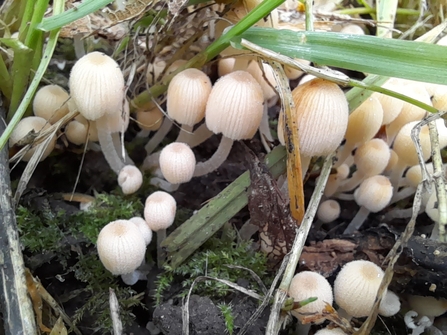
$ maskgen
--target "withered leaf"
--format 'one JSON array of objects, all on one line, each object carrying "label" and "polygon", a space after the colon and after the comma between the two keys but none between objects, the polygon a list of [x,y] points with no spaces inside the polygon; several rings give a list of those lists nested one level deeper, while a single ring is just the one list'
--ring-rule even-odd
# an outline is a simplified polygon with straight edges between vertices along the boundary
[{"label": "withered leaf", "polygon": [[290,213],[289,202],[288,197],[283,195],[279,189],[275,180],[270,173],[267,168],[252,152],[247,149],[251,155],[250,166],[251,184],[248,195],[248,206],[251,218],[251,223],[259,227],[261,243],[261,250],[267,254],[269,262],[272,267],[276,266],[291,249],[296,233],[296,224]]}]

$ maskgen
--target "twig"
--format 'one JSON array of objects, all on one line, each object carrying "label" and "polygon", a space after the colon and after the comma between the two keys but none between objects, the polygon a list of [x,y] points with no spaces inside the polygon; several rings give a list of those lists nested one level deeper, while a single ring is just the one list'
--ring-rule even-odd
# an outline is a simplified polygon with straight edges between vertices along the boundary
[{"label": "twig", "polygon": [[123,330],[122,323],[120,318],[119,309],[119,303],[114,290],[111,288],[109,288],[109,300],[110,312],[113,325],[113,334],[116,335],[122,335]]},{"label": "twig", "polygon": [[[0,282],[1,286],[0,293],[0,300],[1,312],[4,322],[5,335],[15,335],[19,334],[28,335],[32,335],[37,334],[35,319],[32,306],[27,293],[25,274],[25,269],[21,249],[15,215],[11,199],[12,193],[10,185],[10,181],[8,155],[7,147],[3,147],[0,153],[0,218],[1,222],[0,227]],[[5,112],[2,105],[2,101],[0,99],[0,114],[1,118],[0,125],[0,133],[4,132],[6,126],[4,120]]]},{"label": "twig", "polygon": [[287,292],[294,274],[306,240],[309,232],[319,204],[323,194],[332,166],[334,154],[331,154],[326,158],[319,178],[305,214],[302,224],[297,230],[294,242],[285,272],[279,288],[276,292],[271,313],[269,319],[266,330],[266,335],[273,335],[277,334],[280,327],[279,319],[281,307],[287,296]]}]

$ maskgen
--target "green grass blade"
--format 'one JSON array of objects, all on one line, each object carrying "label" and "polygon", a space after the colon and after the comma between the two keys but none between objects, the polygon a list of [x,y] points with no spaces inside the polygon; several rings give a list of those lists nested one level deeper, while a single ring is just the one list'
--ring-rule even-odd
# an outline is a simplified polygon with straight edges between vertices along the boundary
[{"label": "green grass blade", "polygon": [[377,27],[376,36],[381,37],[391,38],[398,5],[398,0],[377,0],[376,3],[377,23]]},{"label": "green grass blade", "polygon": [[70,9],[59,14],[42,20],[41,24],[38,25],[38,29],[45,31],[51,31],[55,29],[58,29],[75,21],[100,9],[110,4],[114,0],[85,0],[79,6]]},{"label": "green grass blade", "polygon": [[[0,138],[0,150],[2,150],[7,143],[10,136],[13,130],[21,119],[30,103],[45,72],[51,59],[56,46],[59,34],[59,30],[58,29],[51,32],[42,58],[32,81],[30,85],[13,116],[11,120]],[[53,4],[53,12],[57,14],[63,11],[64,5],[64,0],[56,0]]]},{"label": "green grass blade", "polygon": [[318,64],[337,67],[351,70],[380,75],[441,84],[447,85],[447,51],[447,47],[418,42],[379,38],[374,36],[349,35],[345,34],[320,32],[296,32],[288,30],[277,30],[269,28],[253,27],[231,41],[234,47],[241,47],[239,43],[242,38],[260,46],[290,57],[308,60]]}]

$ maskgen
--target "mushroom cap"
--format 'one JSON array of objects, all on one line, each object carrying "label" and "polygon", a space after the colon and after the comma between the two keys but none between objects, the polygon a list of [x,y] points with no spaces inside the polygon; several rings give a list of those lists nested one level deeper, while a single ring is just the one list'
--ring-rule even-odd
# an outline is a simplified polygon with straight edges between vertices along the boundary
[{"label": "mushroom cap", "polygon": [[34,98],[33,103],[33,111],[35,116],[41,117],[47,120],[52,124],[58,121],[64,116],[69,113],[69,110],[67,102],[69,99],[69,95],[63,88],[58,85],[48,85],[40,88],[37,92]]},{"label": "mushroom cap", "polygon": [[324,328],[319,330],[313,335],[346,335],[346,333],[340,328],[335,328],[331,329],[327,328]]},{"label": "mushroom cap", "polygon": [[384,275],[382,269],[372,262],[364,260],[356,260],[345,264],[337,276],[334,283],[334,294],[337,305],[344,309],[348,314],[354,317],[364,317],[369,315],[374,304],[377,293]]},{"label": "mushroom cap", "polygon": [[123,194],[131,194],[136,192],[141,186],[143,181],[143,177],[141,171],[136,167],[132,165],[126,165],[120,170],[118,177],[118,183],[122,190]]},{"label": "mushroom cap", "polygon": [[222,77],[216,82],[211,91],[206,107],[206,113],[205,118],[208,129],[217,134],[221,133],[226,137],[235,140],[251,139],[254,135],[259,127],[262,118],[264,106],[264,98],[262,89],[258,82],[253,78],[251,74],[245,71],[236,71]]},{"label": "mushroom cap", "polygon": [[317,300],[293,311],[291,313],[301,321],[305,316],[303,313],[320,313],[325,308],[326,304],[332,305],[333,301],[333,294],[332,289],[328,281],[321,275],[315,272],[308,271],[304,271],[295,275],[292,280],[289,288],[288,295],[294,299],[294,301],[300,301],[308,299],[315,296]]},{"label": "mushroom cap", "polygon": [[181,124],[192,126],[201,121],[205,115],[205,110],[208,98],[212,88],[211,82],[208,76],[202,71],[194,68],[190,68],[182,71],[175,75],[169,84],[167,92],[167,112],[170,117]]},{"label": "mushroom cap", "polygon": [[321,156],[327,155],[335,151],[338,147],[343,139],[347,128],[349,112],[348,103],[342,90],[335,84],[326,80],[320,79],[314,79],[304,84],[297,86],[292,92],[296,108],[295,117],[299,129],[300,149],[301,155],[306,157]]},{"label": "mushroom cap", "polygon": [[383,120],[383,110],[379,101],[373,97],[367,99],[349,115],[348,124],[345,137],[347,142],[354,144],[359,143],[363,143],[373,138],[380,128]]},{"label": "mushroom cap", "polygon": [[161,191],[156,191],[147,197],[145,204],[144,213],[144,217],[149,227],[154,231],[164,230],[171,226],[174,221],[176,212],[176,202],[174,198],[169,194],[165,192]]},{"label": "mushroom cap", "polygon": [[141,217],[132,217],[129,221],[133,222],[138,228],[144,239],[147,247],[147,245],[149,245],[152,240],[153,234],[152,230],[149,227],[145,220]]},{"label": "mushroom cap", "polygon": [[387,291],[379,306],[378,313],[384,317],[388,317],[392,316],[396,314],[400,311],[401,304],[399,298],[395,293],[391,291]]},{"label": "mushroom cap", "polygon": [[64,132],[69,142],[70,142],[76,145],[80,145],[85,143],[87,138],[87,126],[81,122],[80,122],[76,120],[71,120],[67,125]]},{"label": "mushroom cap", "polygon": [[140,231],[136,225],[130,221],[126,220],[118,220],[110,223],[103,227],[98,236],[97,245],[98,254],[101,261],[105,268],[115,275],[119,275],[132,272],[140,266],[145,257],[146,245],[145,241]]},{"label": "mushroom cap", "polygon": [[447,311],[447,299],[437,299],[431,296],[424,296],[408,295],[407,298],[408,303],[412,310],[418,313],[419,316],[437,317],[443,314]]},{"label": "mushroom cap", "polygon": [[159,163],[162,174],[167,181],[173,184],[178,184],[185,183],[191,180],[193,176],[196,164],[195,154],[187,144],[179,142],[174,142],[164,147],[161,152],[159,159]]},{"label": "mushroom cap", "polygon": [[[414,187],[416,188],[422,180],[422,175],[421,166],[418,164],[413,166],[408,169],[405,175],[405,179],[409,186]],[[426,166],[428,173],[432,174],[433,172],[433,164],[431,163],[427,163]]]},{"label": "mushroom cap", "polygon": [[[397,118],[401,111],[403,106],[403,101],[394,97],[389,96],[378,92],[374,92],[371,97],[375,97],[380,102],[383,110],[383,117],[382,124],[385,125],[389,124]],[[401,79],[395,78],[391,78],[381,87],[400,93],[405,94],[404,89],[404,83]]]},{"label": "mushroom cap", "polygon": [[124,78],[119,66],[111,57],[99,52],[93,52],[87,54],[78,60],[73,67],[70,75],[69,84],[71,96],[79,111],[87,120],[95,120],[109,113],[121,113],[124,101]]},{"label": "mushroom cap", "polygon": [[[14,129],[9,139],[9,147],[12,147],[17,144],[27,136],[31,132],[37,133],[47,129],[51,126],[48,121],[43,118],[36,116],[30,116],[22,119],[17,125]],[[42,161],[51,153],[54,148],[56,140],[56,136],[53,136],[53,139],[45,150],[40,160]],[[31,148],[25,153],[23,157],[23,161],[29,161],[33,155],[36,148]]]},{"label": "mushroom cap", "polygon": [[366,142],[359,147],[358,147],[354,156],[354,162],[357,168],[357,170],[365,176],[368,177],[380,174],[384,171],[388,164],[390,157],[390,150],[388,144],[381,139],[375,138]]},{"label": "mushroom cap", "polygon": [[[265,100],[269,100],[277,95],[277,93],[274,88],[277,86],[276,80],[274,76],[273,70],[271,66],[267,64],[262,63],[262,71],[257,61],[251,61],[247,69],[248,72],[257,80],[261,87],[264,93]],[[266,77],[267,81],[264,79]]]},{"label": "mushroom cap", "polygon": [[323,201],[318,208],[317,215],[318,219],[325,223],[328,223],[333,221],[337,219],[340,215],[341,210],[339,202],[335,200],[331,199]]},{"label": "mushroom cap", "polygon": [[387,174],[391,173],[391,171],[395,168],[397,163],[398,163],[398,156],[394,150],[392,149],[390,149],[390,156],[389,161],[384,171]]},{"label": "mushroom cap", "polygon": [[[415,145],[411,137],[411,133],[413,129],[420,121],[414,121],[406,124],[401,128],[396,137],[394,141],[393,148],[400,160],[408,166],[412,166],[419,163]],[[419,135],[422,153],[425,162],[430,156],[431,152],[431,148],[429,132],[428,126],[422,126]]]},{"label": "mushroom cap", "polygon": [[145,111],[141,110],[137,111],[136,116],[137,123],[140,129],[144,130],[155,131],[159,129],[160,128],[163,121],[164,115],[159,109],[158,107]]},{"label": "mushroom cap", "polygon": [[378,212],[384,209],[389,203],[393,194],[393,188],[389,179],[385,176],[380,175],[376,175],[365,179],[355,191],[354,194],[354,198],[356,202],[359,206],[363,206],[373,213]]}]

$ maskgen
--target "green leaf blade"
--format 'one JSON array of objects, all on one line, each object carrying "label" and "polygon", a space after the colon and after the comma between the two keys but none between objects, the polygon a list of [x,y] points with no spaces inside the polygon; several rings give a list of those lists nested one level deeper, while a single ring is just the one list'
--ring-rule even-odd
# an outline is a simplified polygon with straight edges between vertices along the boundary
[{"label": "green leaf blade", "polygon": [[248,30],[232,41],[234,46],[241,47],[238,41],[242,38],[263,47],[293,58],[305,59],[318,64],[342,68],[355,71],[380,75],[447,85],[447,78],[445,74],[447,70],[447,51],[446,47],[419,42],[380,38],[373,36],[352,35],[336,33],[318,32],[298,32],[287,30],[277,30],[269,28],[258,28],[253,27]]}]

